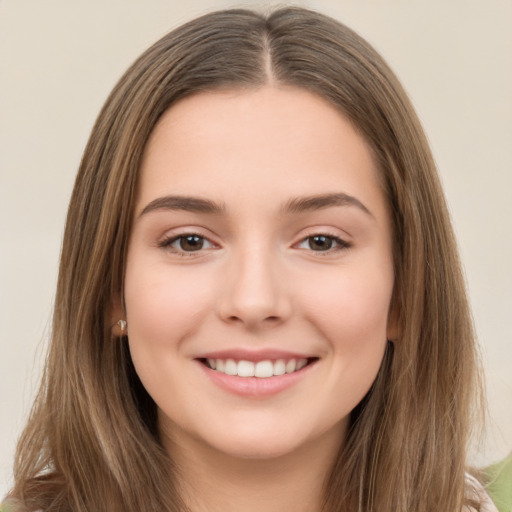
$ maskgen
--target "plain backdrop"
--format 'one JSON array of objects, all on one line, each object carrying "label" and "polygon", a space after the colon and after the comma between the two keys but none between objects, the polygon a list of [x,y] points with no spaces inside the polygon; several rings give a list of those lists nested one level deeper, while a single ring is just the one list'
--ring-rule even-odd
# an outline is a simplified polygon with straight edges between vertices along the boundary
[{"label": "plain backdrop", "polygon": [[[0,0],[0,435],[0,496],[6,492],[11,482],[11,468],[15,442],[26,419],[41,371],[50,322],[60,245],[68,199],[84,145],[100,106],[123,71],[144,49],[174,27],[198,15],[217,8],[246,6],[264,9],[285,3],[253,1],[195,0],[179,1],[145,0]],[[512,293],[512,0],[315,0],[293,2],[332,15],[362,34],[382,53],[403,82],[423,122],[439,166],[459,240],[487,377],[490,418],[485,441],[473,457],[479,465],[497,460],[512,450]]]}]

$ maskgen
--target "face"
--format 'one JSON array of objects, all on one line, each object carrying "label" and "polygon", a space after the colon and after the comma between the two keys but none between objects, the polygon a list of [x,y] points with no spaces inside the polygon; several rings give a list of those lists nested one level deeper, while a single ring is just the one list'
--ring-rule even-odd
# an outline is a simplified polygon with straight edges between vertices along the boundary
[{"label": "face", "polygon": [[323,99],[300,89],[267,86],[256,90],[202,93],[180,101],[164,114],[149,139],[143,160],[133,230],[130,238],[125,279],[125,301],[129,345],[137,374],[159,408],[159,425],[164,439],[180,446],[192,445],[234,457],[260,458],[281,456],[327,440],[341,444],[350,412],[368,391],[377,374],[392,327],[387,321],[393,285],[392,237],[387,206],[369,150],[347,120]]}]

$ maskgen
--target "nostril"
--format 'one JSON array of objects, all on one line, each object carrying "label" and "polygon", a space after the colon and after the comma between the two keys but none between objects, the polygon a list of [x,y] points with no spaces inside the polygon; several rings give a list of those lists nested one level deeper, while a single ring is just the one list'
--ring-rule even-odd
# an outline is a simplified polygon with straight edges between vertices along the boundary
[{"label": "nostril", "polygon": [[271,316],[263,317],[262,320],[247,318],[242,316],[232,315],[226,318],[227,321],[233,323],[251,323],[256,322],[267,323],[271,323],[273,324],[281,322],[281,317],[277,316]]}]

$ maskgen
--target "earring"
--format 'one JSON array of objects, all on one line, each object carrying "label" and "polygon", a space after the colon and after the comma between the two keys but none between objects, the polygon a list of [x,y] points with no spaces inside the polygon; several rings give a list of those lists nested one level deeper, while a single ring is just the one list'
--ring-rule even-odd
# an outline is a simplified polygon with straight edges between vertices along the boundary
[{"label": "earring", "polygon": [[121,319],[116,324],[120,327],[121,333],[124,333],[127,325],[127,322],[125,320]]}]

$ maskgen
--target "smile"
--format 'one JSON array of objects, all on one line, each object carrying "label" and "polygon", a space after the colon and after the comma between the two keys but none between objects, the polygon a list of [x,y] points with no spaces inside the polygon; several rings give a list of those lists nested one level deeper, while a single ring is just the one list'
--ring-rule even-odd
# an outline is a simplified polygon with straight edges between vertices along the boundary
[{"label": "smile", "polygon": [[201,355],[195,359],[205,376],[217,386],[227,392],[247,398],[256,399],[263,399],[282,392],[298,384],[306,378],[317,365],[319,357],[306,354],[291,353],[279,350],[249,351],[241,349],[234,349]]},{"label": "smile", "polygon": [[226,375],[244,377],[249,377],[268,378],[296,372],[305,367],[309,361],[307,358],[292,358],[287,360],[283,359],[272,360],[268,359],[255,362],[246,360],[222,359],[213,359],[209,358],[203,361],[209,368]]}]

